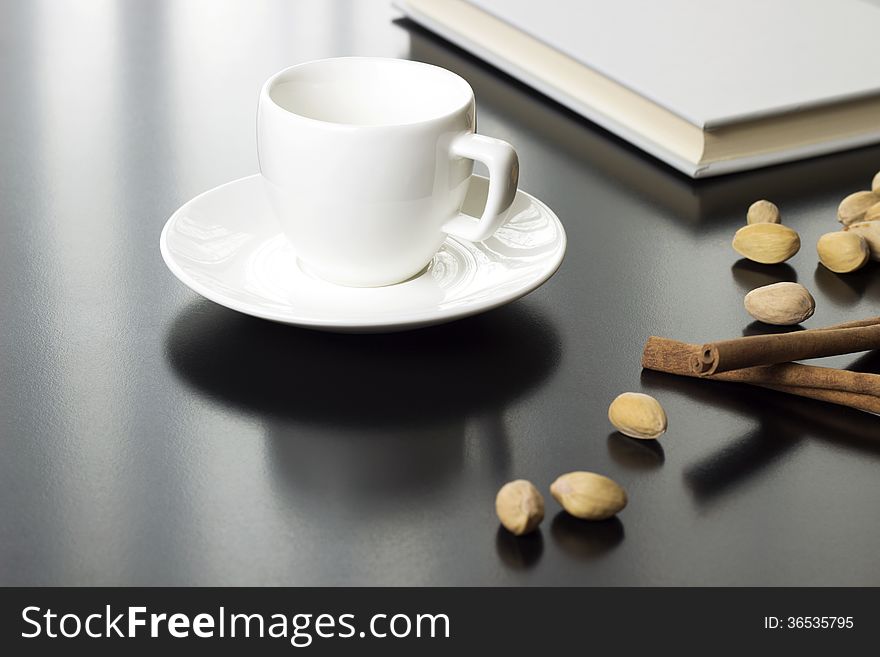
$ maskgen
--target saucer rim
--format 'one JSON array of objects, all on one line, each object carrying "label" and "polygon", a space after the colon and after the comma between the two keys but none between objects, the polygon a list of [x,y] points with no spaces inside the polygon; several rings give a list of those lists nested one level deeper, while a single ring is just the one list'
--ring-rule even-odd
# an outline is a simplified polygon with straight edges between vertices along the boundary
[{"label": "saucer rim", "polygon": [[[182,212],[202,198],[229,186],[237,185],[262,176],[257,173],[232,180],[204,191],[189,199],[174,211],[166,221],[160,235],[160,252],[167,267],[178,280],[195,293],[217,304],[243,314],[283,324],[321,330],[344,332],[396,330],[407,330],[449,322],[489,311],[512,302],[530,293],[542,285],[554,275],[560,267],[567,249],[567,236],[561,220],[547,205],[533,195],[518,188],[516,194],[521,194],[540,207],[555,223],[559,232],[559,246],[545,268],[526,284],[502,295],[447,310],[422,311],[398,315],[399,319],[382,318],[376,320],[344,318],[318,318],[311,316],[292,317],[288,315],[284,316],[250,306],[246,308],[236,300],[214,291],[211,286],[204,285],[190,276],[175,260],[169,251],[167,237],[173,224]],[[463,241],[448,235],[447,239],[462,243]],[[473,178],[487,179],[479,174],[472,174]]]}]

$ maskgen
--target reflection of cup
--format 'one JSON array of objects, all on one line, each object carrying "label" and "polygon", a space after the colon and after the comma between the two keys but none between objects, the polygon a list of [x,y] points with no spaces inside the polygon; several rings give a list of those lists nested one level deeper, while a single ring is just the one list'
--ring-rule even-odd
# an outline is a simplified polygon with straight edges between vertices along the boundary
[{"label": "reflection of cup", "polygon": [[[454,73],[435,66],[405,60],[354,57],[321,60],[290,67],[269,78],[261,90],[258,113],[258,152],[261,170],[277,218],[300,258],[310,270],[329,281],[354,286],[379,286],[403,281],[424,269],[449,234],[470,241],[481,241],[492,235],[503,222],[515,196],[518,179],[518,158],[509,143],[474,134],[474,95],[468,83]],[[491,178],[486,205],[479,220],[460,212],[475,160],[486,163]]]}]

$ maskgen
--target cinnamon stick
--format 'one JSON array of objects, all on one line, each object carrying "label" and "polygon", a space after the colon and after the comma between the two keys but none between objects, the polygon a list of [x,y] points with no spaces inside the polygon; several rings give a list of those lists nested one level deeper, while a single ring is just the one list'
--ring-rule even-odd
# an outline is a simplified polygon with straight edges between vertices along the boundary
[{"label": "cinnamon stick", "polygon": [[837,324],[822,328],[808,329],[813,331],[822,330],[828,330],[844,328],[850,328],[870,326],[880,324],[880,317],[875,317],[859,320],[855,320],[843,323]]},{"label": "cinnamon stick", "polygon": [[763,387],[803,397],[814,399],[880,415],[880,398],[869,395],[864,395],[856,393],[850,393],[834,390],[827,390],[815,388],[793,387],[766,385],[760,385]]},{"label": "cinnamon stick", "polygon": [[745,383],[880,414],[880,375],[790,363],[751,367],[701,376],[690,367],[693,358],[698,357],[703,346],[652,336],[647,341],[642,358],[642,366],[647,369],[693,377],[707,378],[715,380]]},{"label": "cinnamon stick", "polygon": [[832,327],[781,334],[752,336],[714,342],[705,344],[690,358],[689,367],[696,375],[709,375],[756,366],[780,363],[797,360],[830,356],[865,351],[880,348],[880,317],[840,327]]}]

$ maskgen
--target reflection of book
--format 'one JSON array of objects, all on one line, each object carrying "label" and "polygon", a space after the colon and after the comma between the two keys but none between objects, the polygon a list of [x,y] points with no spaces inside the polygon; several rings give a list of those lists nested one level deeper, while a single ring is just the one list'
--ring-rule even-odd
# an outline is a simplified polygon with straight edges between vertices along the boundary
[{"label": "reflection of book", "polygon": [[809,202],[811,198],[842,197],[866,182],[864,173],[876,170],[880,161],[880,145],[735,175],[699,180],[689,180],[674,170],[661,166],[605,131],[596,129],[578,116],[504,75],[445,41],[413,24],[400,23],[409,30],[410,40],[409,58],[445,67],[462,76],[471,84],[477,97],[478,117],[486,112],[501,117],[515,131],[540,134],[540,140],[547,148],[571,155],[586,174],[607,177],[607,183],[625,185],[629,191],[669,211],[678,219],[696,226],[727,218],[732,214],[744,216],[745,210],[756,198],[767,197],[785,205],[789,202]]},{"label": "reflection of book", "polygon": [[873,53],[880,8],[858,0],[836,0],[832,3],[810,0],[631,0],[567,2],[563,0],[395,0],[399,7],[411,18],[691,176],[705,177],[797,159],[880,141],[880,80]]}]

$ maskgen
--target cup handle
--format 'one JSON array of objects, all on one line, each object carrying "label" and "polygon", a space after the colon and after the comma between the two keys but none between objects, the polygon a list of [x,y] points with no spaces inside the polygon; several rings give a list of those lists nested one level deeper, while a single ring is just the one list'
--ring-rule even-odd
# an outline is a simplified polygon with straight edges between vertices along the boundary
[{"label": "cup handle", "polygon": [[463,157],[482,162],[487,166],[489,173],[489,186],[486,204],[482,216],[478,219],[462,213],[444,224],[442,230],[451,235],[468,241],[477,242],[487,239],[504,223],[517,191],[519,168],[518,157],[513,147],[505,141],[473,133],[463,133],[453,140],[450,149],[453,156]]}]

